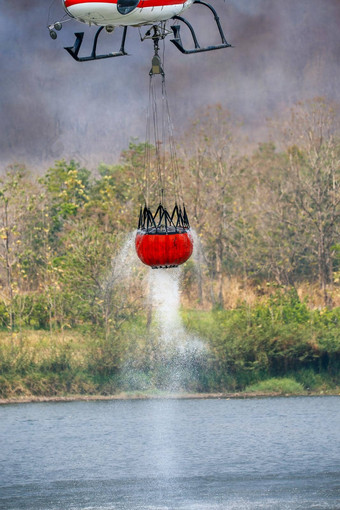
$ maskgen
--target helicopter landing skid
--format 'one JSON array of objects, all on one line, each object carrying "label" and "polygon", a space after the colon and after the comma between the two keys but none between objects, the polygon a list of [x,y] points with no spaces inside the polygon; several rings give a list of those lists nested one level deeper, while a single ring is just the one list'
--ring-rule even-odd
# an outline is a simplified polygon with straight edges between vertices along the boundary
[{"label": "helicopter landing skid", "polygon": [[213,12],[214,17],[221,39],[221,44],[202,47],[199,45],[197,37],[193,27],[185,18],[176,15],[172,19],[181,21],[188,27],[191,33],[195,47],[189,50],[184,48],[181,40],[180,29],[180,25],[175,25],[171,26],[175,38],[170,41],[184,54],[190,54],[202,52],[213,51],[217,49],[232,47],[232,45],[228,43],[225,37],[219,18],[215,9],[209,4],[201,0],[194,0],[194,4],[204,5]]},{"label": "helicopter landing skid", "polygon": [[97,31],[94,37],[92,50],[91,55],[84,57],[80,57],[78,56],[83,40],[84,32],[75,33],[76,39],[73,47],[65,47],[65,49],[76,61],[80,62],[111,58],[128,55],[125,50],[125,43],[127,30],[127,26],[124,27],[121,43],[120,50],[117,52],[113,52],[105,54],[97,55],[96,51],[97,49],[98,37],[105,26],[101,26]]}]

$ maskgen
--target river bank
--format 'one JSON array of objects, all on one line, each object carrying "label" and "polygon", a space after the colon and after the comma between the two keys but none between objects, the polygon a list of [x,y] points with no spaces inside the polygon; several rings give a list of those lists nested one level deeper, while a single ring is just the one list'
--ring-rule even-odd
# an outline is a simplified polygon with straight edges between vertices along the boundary
[{"label": "river bank", "polygon": [[184,339],[181,348],[166,343],[160,336],[157,327],[148,330],[146,317],[142,314],[127,320],[106,338],[101,330],[81,328],[51,331],[27,329],[15,332],[0,332],[0,398],[3,402],[42,399],[90,397],[111,398],[150,398],[179,393],[186,395],[224,395],[228,398],[251,396],[340,394],[340,337],[339,333],[340,309],[318,311],[310,309],[290,293],[265,304],[257,304],[250,308],[243,305],[233,310],[214,310],[208,311],[182,310],[183,329],[180,333]]},{"label": "river bank", "polygon": [[25,403],[60,402],[91,401],[129,400],[158,400],[165,399],[169,400],[218,399],[245,399],[262,398],[285,397],[296,397],[307,396],[311,397],[330,396],[340,396],[340,388],[324,391],[306,391],[299,393],[267,392],[250,392],[246,391],[242,392],[224,393],[169,393],[163,392],[159,393],[135,392],[131,393],[123,392],[112,395],[76,395],[54,396],[25,396],[16,398],[0,399],[0,405],[17,404]]}]

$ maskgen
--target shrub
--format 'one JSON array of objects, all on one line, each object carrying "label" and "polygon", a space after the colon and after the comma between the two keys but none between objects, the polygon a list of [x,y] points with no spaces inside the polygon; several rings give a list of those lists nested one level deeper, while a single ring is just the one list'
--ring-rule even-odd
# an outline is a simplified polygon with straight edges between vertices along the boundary
[{"label": "shrub", "polygon": [[294,379],[288,378],[270,378],[272,379],[265,380],[247,387],[246,388],[246,392],[252,393],[253,392],[258,393],[292,394],[296,394],[303,393],[304,389],[302,385]]}]

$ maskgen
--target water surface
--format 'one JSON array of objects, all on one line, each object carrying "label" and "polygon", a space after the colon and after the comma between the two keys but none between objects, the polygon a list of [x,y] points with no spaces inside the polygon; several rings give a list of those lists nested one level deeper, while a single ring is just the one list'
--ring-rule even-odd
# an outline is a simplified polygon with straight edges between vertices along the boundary
[{"label": "water surface", "polygon": [[240,400],[153,400],[38,403],[0,406],[0,508],[6,510],[76,510],[80,509],[155,510],[183,509],[187,510],[300,509],[340,509],[340,397],[301,397]]}]

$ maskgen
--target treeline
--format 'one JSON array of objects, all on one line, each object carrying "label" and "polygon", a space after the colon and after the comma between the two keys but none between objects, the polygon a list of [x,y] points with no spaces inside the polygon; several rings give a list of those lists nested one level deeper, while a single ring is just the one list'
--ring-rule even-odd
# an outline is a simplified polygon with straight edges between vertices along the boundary
[{"label": "treeline", "polygon": [[[241,297],[231,302],[228,290],[234,278],[239,282],[239,287],[251,287],[257,300],[270,298],[278,289],[281,294],[297,290],[304,285],[320,289],[323,307],[330,309],[339,305],[340,253],[339,230],[340,200],[340,161],[339,110],[320,98],[294,106],[290,113],[271,123],[269,141],[244,154],[237,124],[232,116],[220,106],[213,106],[200,111],[178,143],[178,161],[184,197],[192,227],[196,233],[196,259],[187,262],[183,271],[183,297],[191,308],[221,310],[242,307]],[[75,161],[58,161],[39,178],[20,165],[9,167],[0,182],[0,328],[11,333],[29,328],[62,332],[74,328],[109,340],[118,337],[125,323],[145,315],[146,328],[151,320],[144,308],[142,284],[145,272],[141,264],[117,257],[129,232],[135,231],[143,195],[146,151],[154,157],[154,149],[134,141],[123,151],[119,164],[101,164],[96,172],[92,173]],[[228,349],[222,342],[215,354],[219,364]],[[130,277],[123,279],[120,272],[129,264]],[[156,165],[151,171],[151,179],[156,179]],[[170,178],[167,186],[171,190],[172,183]],[[336,310],[332,320],[337,321]]]},{"label": "treeline", "polygon": [[[225,280],[235,276],[247,281],[297,287],[301,282],[318,283],[323,293],[324,305],[332,307],[338,288],[340,264],[339,223],[340,205],[340,151],[338,111],[322,100],[318,100],[295,106],[286,122],[281,118],[279,131],[272,130],[273,142],[261,144],[249,156],[242,155],[237,138],[237,129],[230,114],[217,105],[201,112],[181,141],[179,164],[185,202],[201,249],[197,251],[196,264],[189,263],[185,270],[185,287],[200,303],[226,307]],[[133,142],[123,153],[119,165],[100,165],[95,176],[76,162],[59,161],[38,179],[19,166],[10,167],[0,183],[0,283],[1,287],[0,325],[12,329],[23,324],[42,328],[87,322],[94,324],[108,324],[113,309],[121,309],[105,282],[112,260],[127,234],[136,228],[139,209],[144,200],[143,191],[145,144]]]},{"label": "treeline", "polygon": [[340,187],[339,176],[340,166],[339,111],[319,99],[302,104],[296,105],[288,115],[271,123],[270,132],[271,142],[261,144],[248,156],[240,156],[240,148],[231,117],[220,108],[211,108],[204,112],[193,126],[188,142],[191,157],[183,163],[189,202],[194,211],[194,224],[204,246],[203,257],[211,280],[218,281],[218,291],[210,294],[215,302],[223,307],[223,297],[224,278],[237,274],[245,279],[262,282],[266,280],[281,285],[297,287],[301,281],[317,282],[323,294],[323,305],[332,306],[334,284],[339,280],[340,245],[339,240]]}]

